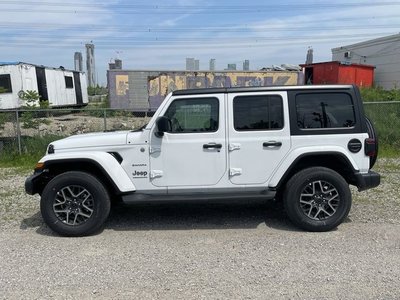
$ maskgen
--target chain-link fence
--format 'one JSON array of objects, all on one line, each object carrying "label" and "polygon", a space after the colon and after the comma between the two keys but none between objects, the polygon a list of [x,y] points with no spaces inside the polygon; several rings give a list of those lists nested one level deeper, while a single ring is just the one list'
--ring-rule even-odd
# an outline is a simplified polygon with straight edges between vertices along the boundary
[{"label": "chain-link fence", "polygon": [[[39,110],[35,109],[29,110],[6,110],[0,111],[0,155],[7,153],[26,153],[41,149],[53,140],[68,136],[75,134],[119,130],[131,130],[140,127],[149,121],[152,116],[151,112],[137,112],[122,110],[100,108],[92,109],[84,108],[86,109],[55,109]],[[400,102],[368,102],[364,104],[366,114],[373,122],[376,128],[381,145],[388,146],[394,149],[400,148]]]},{"label": "chain-link fence", "polygon": [[89,109],[54,109],[6,110],[0,111],[0,154],[5,153],[16,152],[20,154],[24,153],[33,152],[33,148],[42,147],[51,141],[75,134],[109,131],[128,130],[139,128],[149,121],[153,113],[149,112],[137,112],[124,110],[108,109],[103,108],[99,109]]},{"label": "chain-link fence", "polygon": [[364,103],[365,112],[367,116],[371,119],[377,132],[380,145],[389,147],[393,149],[399,149],[400,145],[400,102],[396,102],[368,102]]}]

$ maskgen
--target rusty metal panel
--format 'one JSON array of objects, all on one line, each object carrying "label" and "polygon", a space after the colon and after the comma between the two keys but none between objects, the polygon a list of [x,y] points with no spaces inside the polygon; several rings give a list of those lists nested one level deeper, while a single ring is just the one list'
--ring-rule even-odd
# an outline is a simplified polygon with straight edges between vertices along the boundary
[{"label": "rusty metal panel", "polygon": [[254,71],[256,72],[230,71],[211,72],[203,71],[127,71],[121,70],[115,71],[108,71],[108,78],[110,101],[111,108],[122,108],[138,110],[156,110],[162,102],[167,94],[175,90],[199,88],[224,87],[270,86],[275,85],[295,85],[302,84],[303,80],[303,73],[294,71],[278,72],[275,71],[267,72]]},{"label": "rusty metal panel", "polygon": [[302,80],[302,72],[168,72],[149,78],[148,82],[149,100],[151,111],[157,108],[168,93],[175,90],[200,88],[219,87],[240,87],[261,86],[284,85],[298,85]]}]

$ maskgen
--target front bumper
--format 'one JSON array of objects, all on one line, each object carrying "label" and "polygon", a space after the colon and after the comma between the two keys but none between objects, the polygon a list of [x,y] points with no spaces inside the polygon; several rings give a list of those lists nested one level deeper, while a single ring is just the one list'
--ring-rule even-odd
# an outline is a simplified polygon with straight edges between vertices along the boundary
[{"label": "front bumper", "polygon": [[372,188],[377,187],[380,183],[380,174],[373,171],[369,171],[368,173],[363,173],[365,174],[359,173],[355,174],[356,182],[356,187],[357,185],[359,191],[363,191]]},{"label": "front bumper", "polygon": [[40,172],[36,172],[25,180],[25,190],[27,194],[33,195],[37,193],[41,194],[42,191],[45,185],[45,183],[46,173],[42,171]]}]

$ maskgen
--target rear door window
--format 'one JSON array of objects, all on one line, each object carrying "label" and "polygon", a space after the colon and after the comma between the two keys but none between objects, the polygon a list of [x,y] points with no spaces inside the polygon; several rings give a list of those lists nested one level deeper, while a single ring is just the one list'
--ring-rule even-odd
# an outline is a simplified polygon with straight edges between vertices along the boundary
[{"label": "rear door window", "polygon": [[282,129],[284,124],[283,119],[283,108],[282,97],[275,95],[261,95],[259,96],[241,96],[235,97],[233,101],[234,125],[235,130],[240,131],[272,130],[277,130]]}]

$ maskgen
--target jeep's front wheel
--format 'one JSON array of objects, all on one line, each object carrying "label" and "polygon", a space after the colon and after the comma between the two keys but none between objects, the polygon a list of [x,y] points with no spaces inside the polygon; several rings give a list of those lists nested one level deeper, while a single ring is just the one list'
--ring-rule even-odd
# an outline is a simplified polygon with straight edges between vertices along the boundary
[{"label": "jeep's front wheel", "polygon": [[110,199],[107,191],[99,180],[95,177],[87,173],[73,171],[60,174],[51,180],[46,186],[41,197],[41,212],[44,220],[51,229],[61,235],[66,236],[82,236],[89,235],[99,230],[109,215],[110,207]]},{"label": "jeep's front wheel", "polygon": [[291,221],[300,228],[310,231],[328,231],[338,226],[347,216],[351,207],[351,192],[348,184],[340,174],[330,169],[322,167],[312,167],[300,171],[291,178],[287,183],[283,198],[286,212]]}]

